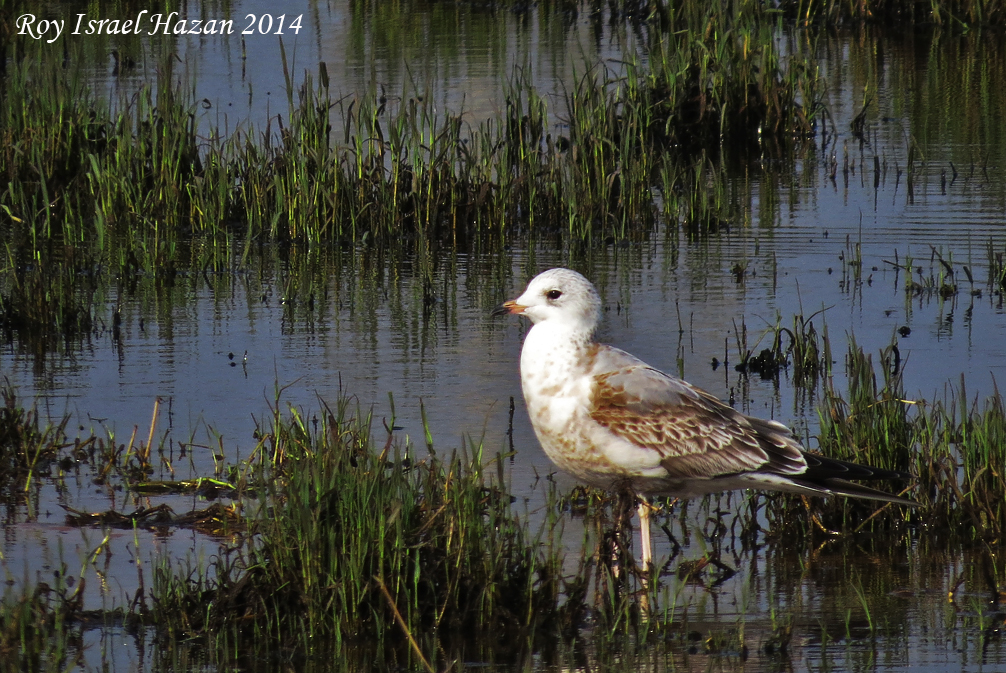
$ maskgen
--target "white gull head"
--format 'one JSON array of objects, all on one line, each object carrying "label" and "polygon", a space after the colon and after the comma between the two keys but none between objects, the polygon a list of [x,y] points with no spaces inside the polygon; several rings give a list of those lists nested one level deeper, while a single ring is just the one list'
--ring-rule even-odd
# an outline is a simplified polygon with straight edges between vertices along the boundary
[{"label": "white gull head", "polygon": [[592,336],[601,318],[601,300],[595,288],[584,276],[573,270],[562,268],[554,268],[539,274],[528,285],[524,293],[516,299],[505,304],[509,312],[526,316],[535,324],[550,321],[561,326],[566,331],[583,335],[588,339]]}]

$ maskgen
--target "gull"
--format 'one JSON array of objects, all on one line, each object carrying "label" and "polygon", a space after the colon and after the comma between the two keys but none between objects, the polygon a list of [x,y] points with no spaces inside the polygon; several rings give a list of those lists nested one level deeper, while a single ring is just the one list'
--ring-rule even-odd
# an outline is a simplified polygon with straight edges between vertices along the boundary
[{"label": "gull", "polygon": [[519,298],[505,302],[493,311],[494,316],[513,314],[528,317],[533,324],[525,338],[520,359],[521,385],[531,423],[544,452],[559,468],[590,485],[612,491],[630,490],[638,498],[643,569],[648,569],[652,559],[649,496],[687,499],[730,490],[757,489],[820,496],[840,495],[914,506],[915,502],[849,480],[906,479],[907,474],[829,458],[805,450],[790,429],[778,422],[745,415],[698,387],[656,369],[626,352],[594,340],[603,307],[596,289],[583,275],[566,268],[554,268],[535,276]]}]

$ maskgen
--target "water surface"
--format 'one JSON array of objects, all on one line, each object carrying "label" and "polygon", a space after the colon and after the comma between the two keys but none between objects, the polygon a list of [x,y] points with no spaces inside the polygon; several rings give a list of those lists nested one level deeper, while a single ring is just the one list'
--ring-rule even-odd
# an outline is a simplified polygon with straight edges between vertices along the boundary
[{"label": "water surface", "polygon": [[[842,389],[844,348],[849,336],[873,354],[895,341],[905,361],[905,390],[918,399],[939,399],[964,376],[970,395],[985,396],[1006,376],[1006,320],[1001,292],[989,284],[987,250],[1005,252],[1003,174],[1002,59],[985,58],[986,69],[975,75],[975,54],[991,48],[988,37],[887,36],[865,32],[819,38],[820,66],[827,82],[828,134],[787,162],[765,159],[736,169],[730,188],[736,215],[724,232],[696,241],[664,222],[639,242],[570,252],[542,243],[515,241],[502,258],[462,250],[435,257],[431,304],[415,259],[376,255],[365,247],[311,252],[267,249],[221,273],[184,272],[170,288],[141,278],[135,289],[111,282],[100,291],[108,325],[113,306],[122,312],[121,336],[104,330],[42,359],[18,342],[2,345],[0,368],[19,392],[55,419],[69,412],[82,434],[147,437],[155,400],[161,399],[156,432],[165,452],[156,477],[210,476],[254,449],[254,431],[275,405],[304,407],[312,415],[344,394],[424,451],[423,406],[436,450],[481,442],[488,454],[510,449],[510,399],[515,401],[509,482],[532,516],[544,500],[541,478],[556,471],[538,447],[523,409],[516,363],[527,326],[517,318],[490,320],[491,307],[520,293],[527,279],[549,266],[573,265],[597,283],[607,309],[600,337],[753,413],[793,425],[815,447],[816,397],[792,386],[787,370],[775,381],[736,373],[741,327],[752,350],[770,326],[813,314],[819,332],[827,326],[836,356],[834,376]],[[771,611],[783,609],[795,620],[792,653],[780,660],[756,653],[764,668],[886,670],[987,670],[1003,663],[1000,642],[988,629],[1001,615],[994,599],[973,590],[948,603],[947,596],[972,561],[967,555],[839,549],[828,546],[807,558],[787,559],[767,550],[736,552],[739,574],[720,586],[671,584],[682,616],[698,632],[733,622],[755,634],[771,631]],[[435,3],[407,16],[379,4],[304,3],[306,31],[283,44],[295,78],[325,60],[334,89],[346,95],[429,95],[475,127],[505,106],[502,83],[520,66],[550,102],[556,136],[563,132],[561,101],[580,68],[609,66],[638,47],[630,23],[610,28],[586,11],[574,16]],[[137,498],[114,487],[68,477],[63,484],[47,484],[28,502],[6,504],[1,564],[13,588],[45,580],[65,562],[71,575],[84,566],[89,608],[127,604],[156,559],[212,554],[220,542],[189,531],[113,531],[101,562],[85,564],[106,533],[67,526],[61,504],[88,512],[169,503],[179,512],[206,505],[198,497]],[[260,129],[287,113],[279,40],[178,40],[179,70],[196,74],[195,96],[208,101],[201,124]],[[95,64],[95,85],[117,94],[138,87],[154,66],[153,45],[138,41],[140,67],[128,74],[110,75],[107,60]],[[108,649],[124,632],[106,629],[88,666],[111,657],[118,668],[147,669],[143,647]],[[936,252],[954,268],[959,292],[948,297],[926,289],[906,292],[905,261],[911,257],[914,281],[938,276],[944,270]],[[688,653],[688,645],[660,654],[682,665],[722,663],[744,668],[741,652]],[[865,90],[870,93],[864,141],[851,134],[850,121],[862,108]],[[311,299],[288,300],[290,282],[312,283]],[[271,10],[267,3],[243,2],[232,6],[234,16]],[[739,512],[748,496],[736,494],[719,502],[728,511]],[[571,518],[564,535],[575,547],[582,522]],[[684,551],[687,558],[702,556],[698,537]],[[909,191],[909,147],[917,146]],[[670,544],[658,537],[658,555],[670,555]],[[695,507],[691,525],[702,528],[703,514]],[[574,482],[556,473],[561,490]]]}]

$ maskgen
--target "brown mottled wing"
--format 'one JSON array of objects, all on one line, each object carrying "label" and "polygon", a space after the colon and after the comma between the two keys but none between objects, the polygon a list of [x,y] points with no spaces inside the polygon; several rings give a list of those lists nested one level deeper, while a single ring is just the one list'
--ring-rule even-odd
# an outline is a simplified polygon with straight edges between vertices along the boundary
[{"label": "brown mottled wing", "polygon": [[778,423],[747,417],[721,402],[712,395],[646,365],[629,354],[610,348],[595,374],[590,416],[614,434],[639,446],[652,449],[664,457],[661,463],[671,477],[690,478],[709,478],[752,471],[792,475],[801,474],[807,466],[799,445],[786,428]]}]

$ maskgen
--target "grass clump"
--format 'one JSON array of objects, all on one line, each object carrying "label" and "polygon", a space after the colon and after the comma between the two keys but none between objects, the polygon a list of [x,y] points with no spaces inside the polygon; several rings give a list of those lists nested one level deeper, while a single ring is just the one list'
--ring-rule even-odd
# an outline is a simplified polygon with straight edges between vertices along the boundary
[{"label": "grass clump", "polygon": [[[817,450],[826,456],[885,469],[910,473],[914,454],[918,404],[907,397],[902,387],[900,362],[895,366],[895,347],[889,347],[881,353],[882,371],[875,370],[872,358],[851,338],[845,360],[845,374],[849,389],[845,395],[837,388],[829,368],[823,382],[822,399],[818,406],[820,425]],[[809,499],[769,496],[768,512],[772,530],[786,530],[786,540],[792,541],[795,534],[812,540],[821,535],[832,536],[842,532],[858,531],[869,525],[891,533],[905,530],[914,513],[911,509],[862,499],[837,497]],[[870,483],[872,487],[911,499],[916,496],[911,481]]]},{"label": "grass clump", "polygon": [[8,383],[0,389],[0,468],[0,490],[11,493],[24,492],[32,477],[49,476],[53,467],[57,465],[66,440],[65,429],[70,417],[64,417],[59,424],[42,424],[37,409],[26,409],[18,402],[16,393]]},{"label": "grass clump", "polygon": [[1003,468],[1006,463],[1006,406],[998,389],[984,401],[968,400],[964,380],[951,394],[947,401],[933,404],[929,412],[920,418],[915,462],[919,477],[919,490],[927,500],[934,515],[958,536],[994,543],[1000,541],[1006,532],[1006,473]]},{"label": "grass clump", "polygon": [[[912,481],[878,485],[882,489],[916,500],[921,506],[915,510],[857,499],[835,498],[804,500],[770,497],[768,511],[772,529],[785,524],[788,536],[800,531],[809,536],[864,529],[908,532],[924,521],[927,531],[963,545],[999,541],[1006,532],[1006,475],[1000,466],[1006,464],[1006,405],[998,388],[986,400],[968,400],[964,380],[941,400],[928,400],[907,395],[902,383],[903,363],[895,343],[880,351],[878,364],[852,340],[844,363],[849,392],[843,397],[830,377],[826,379],[820,411],[819,451],[827,456],[912,474]],[[808,507],[815,518],[805,516]]]},{"label": "grass clump", "polygon": [[64,671],[72,667],[82,654],[84,646],[80,627],[83,581],[79,582],[74,590],[67,587],[62,580],[66,569],[64,565],[63,573],[57,573],[55,587],[42,582],[32,591],[21,596],[14,596],[6,593],[0,601],[0,655],[5,659],[5,670]]},{"label": "grass clump", "polygon": [[718,156],[724,145],[763,150],[763,140],[813,135],[817,103],[817,77],[806,54],[790,54],[784,67],[771,35],[776,25],[760,10],[685,8],[651,12],[636,26],[647,37],[650,66],[627,62],[621,72],[593,69],[578,80],[565,99],[569,137],[552,136],[547,100],[531,86],[529,73],[517,68],[507,88],[505,111],[476,127],[466,123],[463,111],[440,114],[424,91],[376,92],[333,100],[325,63],[300,83],[284,64],[288,109],[261,129],[242,128],[225,137],[200,119],[205,114],[188,83],[178,82],[171,55],[161,56],[156,80],[114,106],[95,97],[84,80],[80,53],[68,52],[65,66],[51,61],[40,46],[9,65],[0,107],[0,202],[15,250],[40,264],[64,246],[85,246],[98,266],[171,275],[195,239],[295,242],[313,245],[371,239],[389,243],[415,239],[456,247],[478,237],[492,238],[535,230],[566,230],[574,239],[624,238],[653,224],[656,209],[650,189],[663,167],[658,157],[672,149],[673,175],[686,175],[698,155]]},{"label": "grass clump", "polygon": [[[258,129],[243,126],[225,136],[213,125],[191,82],[180,80],[171,53],[157,55],[156,78],[128,97],[108,102],[90,88],[81,48],[69,47],[62,62],[51,58],[44,47],[29,42],[7,63],[0,94],[0,233],[7,242],[0,265],[0,334],[27,344],[42,358],[61,344],[103,329],[102,292],[111,278],[130,291],[148,277],[159,287],[170,287],[188,272],[229,269],[271,244],[308,249],[365,247],[435,259],[441,251],[498,252],[520,238],[546,237],[561,245],[645,239],[661,219],[699,235],[714,232],[736,217],[721,154],[760,152],[813,133],[817,107],[816,74],[808,65],[811,52],[789,55],[784,67],[770,34],[775,24],[760,10],[742,7],[725,13],[696,7],[647,11],[631,11],[635,28],[648,46],[648,65],[630,58],[615,71],[595,67],[576,80],[561,110],[549,110],[548,98],[534,89],[529,71],[517,68],[506,88],[506,108],[493,118],[472,125],[463,111],[438,112],[432,96],[410,84],[400,92],[371,92],[334,100],[325,63],[300,80],[284,65],[287,108]],[[558,136],[553,120],[563,116],[569,130]]]},{"label": "grass clump", "polygon": [[848,383],[848,394],[845,400],[836,390],[832,379],[825,387],[821,416],[821,447],[834,457],[892,470],[906,470],[911,462],[916,401],[909,399],[903,388],[900,358],[896,346],[889,346],[880,353],[881,366],[879,376],[871,355],[864,352],[851,338],[845,361],[845,370]]},{"label": "grass clump", "polygon": [[45,269],[33,262],[13,262],[4,274],[0,273],[0,335],[10,342],[16,337],[21,343],[29,345],[42,360],[46,351],[56,349],[62,339],[73,341],[94,330],[96,309],[94,284],[80,282],[75,268]]},{"label": "grass clump", "polygon": [[390,661],[412,657],[439,659],[437,652],[459,653],[474,641],[489,652],[466,653],[488,659],[515,657],[561,620],[559,558],[547,556],[511,510],[511,498],[502,488],[502,462],[483,465],[479,447],[472,456],[429,457],[419,461],[407,450],[396,449],[390,436],[381,451],[372,444],[369,418],[348,414],[348,400],[341,400],[334,411],[326,407],[320,419],[309,419],[296,411],[275,414],[270,428],[264,429],[246,478],[257,487],[260,512],[249,517],[255,536],[202,572],[184,576],[165,566],[157,575],[153,616],[172,637],[205,636],[217,642],[219,652],[254,652],[258,657],[271,647],[309,659],[355,652],[358,657]]},{"label": "grass clump", "polygon": [[1000,26],[1006,24],[1006,5],[999,1],[963,0],[861,0],[857,2],[834,2],[823,0],[782,0],[774,5],[783,13],[802,23],[814,23],[833,26],[837,24],[857,22],[870,22],[882,25],[897,25],[906,23],[943,25],[967,30],[970,25],[991,25]]},{"label": "grass clump", "polygon": [[738,148],[741,156],[788,144],[794,138],[813,137],[821,110],[821,85],[814,62],[795,53],[784,61],[775,44],[776,26],[768,11],[756,4],[742,4],[727,10],[717,3],[683,3],[674,7],[668,6],[662,16],[664,31],[650,43],[651,67],[645,90],[652,111],[650,133],[665,146],[677,148],[691,154],[718,152],[722,148]]},{"label": "grass clump", "polygon": [[849,402],[843,402],[831,391],[826,392],[826,413],[822,415],[821,448],[829,455],[886,468],[911,472],[917,483],[908,496],[922,503],[927,527],[967,545],[979,541],[998,541],[1006,532],[1006,476],[1000,466],[1006,464],[1006,406],[997,387],[987,399],[969,401],[963,379],[958,387],[951,389],[944,399],[931,401],[907,396],[902,386],[900,356],[895,345],[889,346],[880,353],[879,377],[870,357],[853,343],[847,358],[847,373],[849,377]]}]

